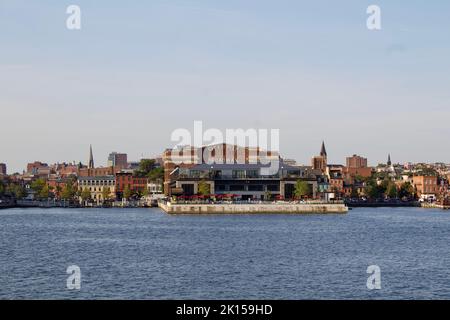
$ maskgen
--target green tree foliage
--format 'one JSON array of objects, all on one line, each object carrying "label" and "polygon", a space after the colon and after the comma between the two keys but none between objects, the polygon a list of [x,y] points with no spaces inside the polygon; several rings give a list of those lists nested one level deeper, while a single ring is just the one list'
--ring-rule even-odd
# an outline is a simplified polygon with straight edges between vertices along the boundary
[{"label": "green tree foliage", "polygon": [[110,200],[111,189],[108,187],[104,187],[102,190],[102,195],[103,201]]},{"label": "green tree foliage", "polygon": [[413,186],[410,182],[406,182],[402,184],[399,191],[399,197],[401,198],[406,197],[411,198],[409,197],[414,197],[415,191]]},{"label": "green tree foliage", "polygon": [[397,185],[396,187],[395,183],[391,182],[392,183],[389,183],[386,189],[386,196],[387,196],[392,199],[397,198],[398,194]]},{"label": "green tree foliage", "polygon": [[164,177],[164,172],[163,168],[159,167],[151,170],[147,175],[150,181],[155,182],[159,182],[163,181]]},{"label": "green tree foliage", "polygon": [[307,182],[306,181],[298,180],[297,179],[294,190],[294,195],[298,198],[302,198],[306,196],[310,196],[311,194],[311,188]]},{"label": "green tree foliage", "polygon": [[89,190],[86,188],[84,189],[83,189],[80,195],[80,196],[83,201],[87,201],[91,199],[91,195]]},{"label": "green tree foliage", "polygon": [[366,187],[366,192],[368,197],[374,199],[382,198],[386,190],[387,184],[383,182],[382,184],[378,185],[376,180],[374,179],[372,179],[368,181]]},{"label": "green tree foliage", "polygon": [[351,198],[358,198],[359,196],[357,188],[353,187],[352,186],[351,194]]},{"label": "green tree foliage", "polygon": [[6,188],[5,184],[4,184],[3,180],[0,180],[0,196],[3,196],[5,194]]},{"label": "green tree foliage", "polygon": [[5,193],[7,193],[13,196],[17,199],[19,200],[24,198],[26,196],[26,192],[23,186],[22,186],[18,184],[10,183],[6,188]]},{"label": "green tree foliage", "polygon": [[57,185],[55,191],[56,191],[55,194],[58,198],[61,198],[61,194],[63,189],[60,185]]},{"label": "green tree foliage", "polygon": [[131,197],[132,193],[129,187],[127,186],[129,185],[126,185],[123,191],[123,198],[127,200],[131,198],[129,197]]},{"label": "green tree foliage", "polygon": [[204,181],[200,181],[198,185],[198,194],[203,195],[209,195],[210,193],[210,185]]},{"label": "green tree foliage", "polygon": [[153,159],[142,159],[139,164],[139,168],[134,172],[134,175],[140,177],[144,177],[148,175],[155,167],[155,160]]},{"label": "green tree foliage", "polygon": [[70,200],[74,198],[76,194],[76,192],[72,184],[68,182],[63,189],[61,193],[61,198],[65,200]]},{"label": "green tree foliage", "polygon": [[37,197],[42,200],[45,200],[49,198],[50,194],[50,190],[48,185],[46,183],[42,188],[37,194]]},{"label": "green tree foliage", "polygon": [[[42,193],[41,192],[47,184],[45,180],[41,178],[39,178],[35,180],[31,183],[31,189],[36,192],[36,193],[38,196]],[[47,190],[48,192],[48,189]]]}]

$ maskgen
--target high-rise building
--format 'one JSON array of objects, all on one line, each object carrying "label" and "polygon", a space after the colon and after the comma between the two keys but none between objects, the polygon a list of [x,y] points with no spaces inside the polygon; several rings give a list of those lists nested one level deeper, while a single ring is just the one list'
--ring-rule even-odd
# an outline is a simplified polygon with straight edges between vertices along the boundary
[{"label": "high-rise building", "polygon": [[366,168],[367,166],[367,158],[362,157],[355,154],[353,156],[349,157],[347,157],[346,162],[346,166],[349,168]]},{"label": "high-rise building", "polygon": [[127,154],[123,153],[122,153],[113,152],[109,154],[108,159],[108,166],[113,167],[117,167],[126,168],[128,163],[127,156]]},{"label": "high-rise building", "polygon": [[352,184],[355,182],[355,178],[359,176],[360,177],[370,177],[372,174],[372,168],[368,167],[368,163],[367,158],[362,157],[354,154],[353,156],[346,158],[346,166],[343,171],[345,178],[347,183]]},{"label": "high-rise building", "polygon": [[6,175],[7,173],[7,169],[6,164],[2,163],[0,163],[0,175]]}]

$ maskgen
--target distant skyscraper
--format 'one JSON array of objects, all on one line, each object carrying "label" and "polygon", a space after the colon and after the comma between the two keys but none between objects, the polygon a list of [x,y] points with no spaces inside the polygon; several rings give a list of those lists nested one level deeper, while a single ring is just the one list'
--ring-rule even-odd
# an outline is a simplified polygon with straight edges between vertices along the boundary
[{"label": "distant skyscraper", "polygon": [[109,154],[108,159],[108,166],[113,167],[119,167],[126,168],[128,164],[127,155],[128,154],[122,153],[113,152]]},{"label": "distant skyscraper", "polygon": [[92,149],[92,145],[90,145],[90,149],[89,162],[88,168],[92,169],[93,167],[94,169],[94,162]]}]

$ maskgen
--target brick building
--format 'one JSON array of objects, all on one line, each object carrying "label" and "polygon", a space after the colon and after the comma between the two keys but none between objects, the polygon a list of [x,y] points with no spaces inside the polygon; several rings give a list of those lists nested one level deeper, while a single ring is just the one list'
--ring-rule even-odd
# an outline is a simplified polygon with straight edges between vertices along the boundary
[{"label": "brick building", "polygon": [[120,172],[115,174],[115,191],[118,198],[120,199],[123,197],[123,193],[126,188],[130,190],[132,194],[142,193],[146,190],[148,190],[148,178],[144,177],[137,177],[132,175],[134,174],[127,172]]},{"label": "brick building", "polygon": [[123,169],[127,168],[128,164],[128,160],[127,155],[128,154],[122,153],[113,152],[109,154],[108,159],[108,166],[111,167],[119,167]]},{"label": "brick building", "polygon": [[438,177],[436,176],[414,176],[413,179],[413,186],[414,186],[418,196],[420,197],[423,195],[438,195],[440,187],[438,183]]}]

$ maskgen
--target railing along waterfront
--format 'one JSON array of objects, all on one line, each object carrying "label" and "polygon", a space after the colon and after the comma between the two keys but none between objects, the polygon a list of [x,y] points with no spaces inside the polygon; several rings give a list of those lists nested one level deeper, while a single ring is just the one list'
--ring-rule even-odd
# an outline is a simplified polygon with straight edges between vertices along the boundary
[{"label": "railing along waterfront", "polygon": [[230,201],[224,200],[219,201],[199,200],[175,200],[177,201],[160,200],[165,204],[169,203],[178,204],[184,204],[188,205],[193,204],[223,205],[224,204],[243,205],[256,204],[254,205],[263,204],[267,205],[292,204],[298,205],[301,204],[310,205],[333,204],[344,204],[344,201],[340,200],[320,201],[322,200],[298,201],[264,201],[260,200],[256,201],[238,200],[233,201],[229,200]]}]

